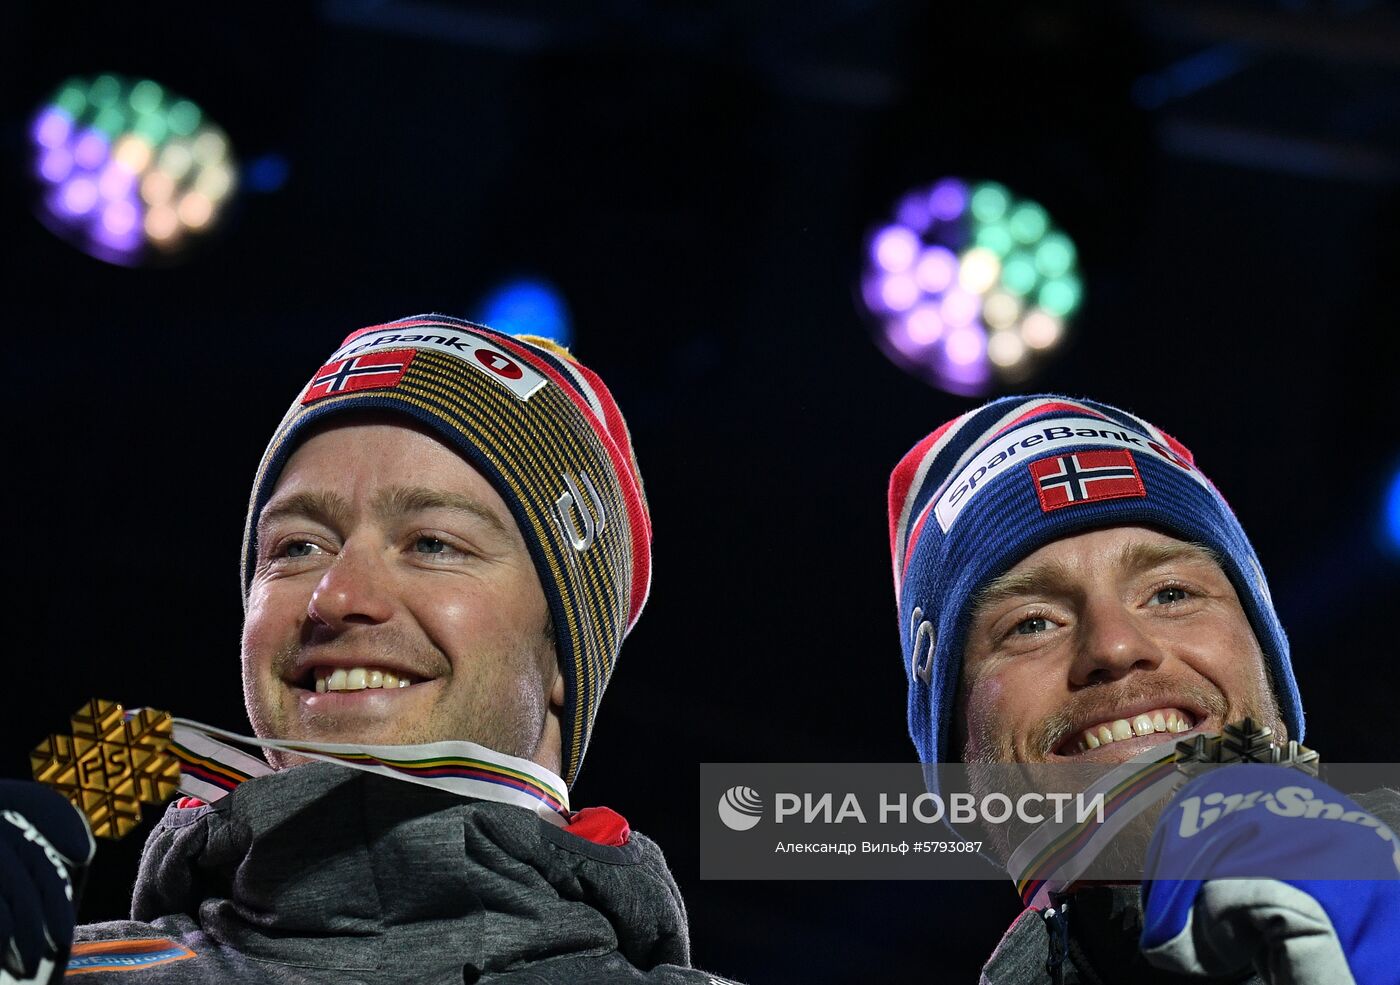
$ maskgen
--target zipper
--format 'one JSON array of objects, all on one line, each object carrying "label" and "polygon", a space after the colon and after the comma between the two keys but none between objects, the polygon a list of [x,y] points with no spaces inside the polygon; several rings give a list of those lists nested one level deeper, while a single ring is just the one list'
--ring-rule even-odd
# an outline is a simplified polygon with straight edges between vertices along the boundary
[{"label": "zipper", "polygon": [[1068,951],[1069,935],[1067,899],[1057,894],[1051,894],[1051,905],[1042,912],[1049,938],[1049,953],[1045,968],[1053,985],[1064,985],[1064,962]]}]

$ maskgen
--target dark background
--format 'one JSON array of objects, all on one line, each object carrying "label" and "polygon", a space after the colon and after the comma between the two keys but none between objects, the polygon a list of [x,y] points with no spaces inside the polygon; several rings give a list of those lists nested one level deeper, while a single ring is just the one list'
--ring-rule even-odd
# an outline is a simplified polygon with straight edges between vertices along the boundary
[{"label": "dark background", "polygon": [[[902,761],[912,758],[883,512],[886,475],[910,444],[973,402],[933,391],[884,361],[852,301],[866,233],[905,188],[949,173],[993,177],[1042,202],[1078,243],[1087,299],[1068,349],[1031,386],[1123,404],[1182,438],[1231,502],[1258,547],[1291,638],[1313,743],[1331,760],[1393,759],[1396,561],[1378,545],[1381,493],[1400,461],[1396,431],[1400,21],[1393,6],[1362,2],[896,3],[385,3],[331,0],[315,5],[7,5],[0,14],[6,382],[8,693],[2,775],[25,776],[27,751],[91,695],[161,708],[240,732],[238,546],[253,468],[287,403],[344,335],[359,326],[431,309],[471,317],[476,298],[505,275],[537,271],[563,289],[575,319],[577,353],[609,382],[630,422],[656,524],[654,591],[611,684],[573,802],[612,805],[665,847],[689,904],[696,964],[750,982],[970,980],[1018,908],[1010,883],[724,883],[698,879],[698,763],[706,761]],[[63,77],[103,71],[152,76],[205,106],[245,161],[277,153],[291,165],[284,188],[242,197],[221,238],[174,270],[122,269],[86,257],[52,236],[33,218],[27,120]],[[82,918],[123,916],[141,837],[102,847]]]}]

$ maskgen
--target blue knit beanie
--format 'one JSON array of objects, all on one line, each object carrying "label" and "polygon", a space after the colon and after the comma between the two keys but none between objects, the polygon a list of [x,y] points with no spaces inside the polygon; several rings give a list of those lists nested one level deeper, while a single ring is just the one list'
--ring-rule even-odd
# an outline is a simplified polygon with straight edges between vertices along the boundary
[{"label": "blue knit beanie", "polygon": [[950,733],[972,600],[981,588],[1045,544],[1091,529],[1139,524],[1212,549],[1222,561],[1263,652],[1290,738],[1303,739],[1303,710],[1291,666],[1287,639],[1275,613],[1260,562],[1232,511],[1180,442],[1138,417],[1105,404],[1050,395],[1005,397],[963,414],[925,437],[902,459],[892,474],[889,492],[890,535],[906,676],[909,682],[908,720],[911,736],[924,763],[959,760],[961,751],[950,746]]}]

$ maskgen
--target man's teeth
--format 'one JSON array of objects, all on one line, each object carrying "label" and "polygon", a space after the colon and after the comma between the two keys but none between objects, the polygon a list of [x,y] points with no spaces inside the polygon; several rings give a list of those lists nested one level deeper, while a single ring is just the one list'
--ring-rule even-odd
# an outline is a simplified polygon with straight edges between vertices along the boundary
[{"label": "man's teeth", "polygon": [[1075,751],[1084,752],[1116,741],[1159,732],[1177,733],[1189,730],[1194,724],[1189,714],[1174,708],[1164,708],[1136,715],[1129,719],[1120,719],[1104,722],[1083,730],[1079,735]]},{"label": "man's teeth", "polygon": [[352,691],[370,688],[402,688],[417,683],[413,678],[377,668],[356,667],[352,668],[340,668],[318,667],[315,671],[315,690],[319,693],[330,691]]}]

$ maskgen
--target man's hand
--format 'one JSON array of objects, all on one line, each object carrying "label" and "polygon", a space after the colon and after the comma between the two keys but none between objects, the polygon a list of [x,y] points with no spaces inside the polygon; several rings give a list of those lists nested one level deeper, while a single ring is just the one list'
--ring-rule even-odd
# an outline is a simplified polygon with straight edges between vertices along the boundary
[{"label": "man's hand", "polygon": [[1187,784],[1163,813],[1150,847],[1143,889],[1145,916],[1141,947],[1153,964],[1182,973],[1225,975],[1254,970],[1270,985],[1301,983],[1375,985],[1400,983],[1400,837],[1348,798],[1315,778],[1280,766],[1240,764],[1213,769]]},{"label": "man's hand", "polygon": [[89,862],[96,847],[84,817],[61,796],[34,782],[0,780],[0,982],[36,980],[46,967],[62,966],[66,961],[75,926],[77,901],[71,878]]}]

